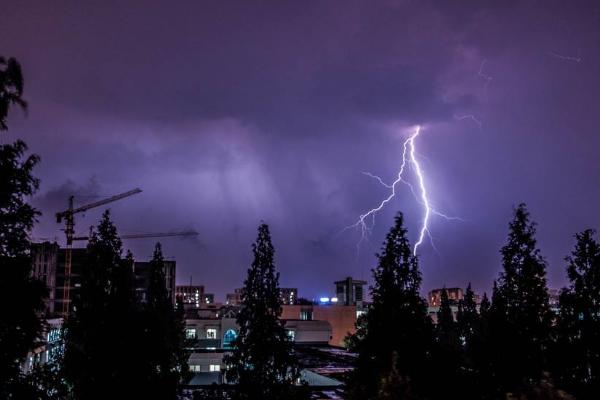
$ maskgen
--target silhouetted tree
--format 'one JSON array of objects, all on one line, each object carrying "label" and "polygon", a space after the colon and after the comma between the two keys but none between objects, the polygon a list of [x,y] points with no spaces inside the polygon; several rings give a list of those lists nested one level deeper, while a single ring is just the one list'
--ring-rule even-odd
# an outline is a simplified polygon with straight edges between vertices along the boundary
[{"label": "silhouetted tree", "polygon": [[8,129],[7,120],[8,113],[12,105],[19,105],[24,110],[28,109],[26,101],[22,98],[24,85],[24,80],[22,74],[21,67],[17,60],[13,58],[5,58],[0,55],[0,131],[6,130]]},{"label": "silhouetted tree", "polygon": [[96,231],[93,231],[87,248],[86,261],[82,272],[80,293],[74,300],[73,311],[66,322],[64,368],[67,381],[72,385],[74,396],[78,399],[99,399],[119,397],[135,396],[135,390],[143,381],[137,373],[136,351],[139,351],[138,340],[140,321],[134,292],[133,259],[129,253],[125,259],[121,259],[122,245],[115,226],[111,223],[109,211],[105,211]]},{"label": "silhouetted tree", "polygon": [[167,291],[165,275],[165,265],[160,243],[156,243],[154,254],[149,266],[149,283],[146,302],[143,307],[143,325],[144,331],[140,338],[145,347],[153,349],[141,355],[140,364],[145,363],[147,382],[143,390],[148,395],[163,399],[176,399],[178,390],[178,385],[183,379],[188,377],[189,368],[187,362],[188,354],[185,349],[185,323],[182,317],[174,307],[173,300]]},{"label": "silhouetted tree", "polygon": [[[30,398],[31,389],[21,374],[20,365],[25,359],[29,350],[33,349],[41,334],[43,325],[40,315],[44,308],[44,298],[47,294],[44,283],[31,278],[30,245],[28,235],[39,213],[27,202],[27,198],[33,195],[38,188],[40,182],[32,174],[33,169],[39,161],[39,157],[35,155],[26,156],[27,146],[23,141],[17,140],[14,144],[0,144],[0,270],[2,274],[0,281],[0,304],[4,305],[0,319],[0,399]],[[22,98],[23,80],[19,63],[13,58],[7,59],[0,57],[0,132],[7,129],[7,116],[11,105],[16,104],[25,109],[26,103]]]},{"label": "silhouetted tree", "polygon": [[383,377],[379,386],[379,392],[376,400],[414,400],[418,399],[412,391],[410,380],[407,376],[401,374],[398,369],[398,354],[394,352],[391,359],[390,369],[388,373]]},{"label": "silhouetted tree", "polygon": [[233,398],[240,399],[272,400],[302,397],[303,388],[297,388],[295,384],[300,374],[299,366],[290,340],[279,317],[281,313],[281,303],[279,291],[279,274],[275,271],[274,258],[274,249],[272,244],[268,226],[262,223],[258,229],[258,237],[253,247],[254,259],[244,283],[241,308],[236,319],[240,332],[235,341],[232,354],[224,359],[227,365],[226,380],[237,383]]},{"label": "silhouetted tree", "polygon": [[562,290],[560,297],[560,309],[556,329],[557,338],[554,353],[553,368],[560,383],[571,391],[579,398],[590,399],[598,398],[600,391],[600,246],[594,238],[595,231],[591,230],[586,230],[576,235],[576,244],[571,256],[566,258],[568,263],[567,270],[570,286]]},{"label": "silhouetted tree", "polygon": [[480,317],[477,309],[477,305],[475,299],[475,295],[471,287],[471,283],[469,283],[466,289],[464,297],[458,304],[457,318],[458,332],[459,330],[461,340],[468,353],[471,346],[475,338],[479,334],[480,326]]},{"label": "silhouetted tree", "polygon": [[493,353],[493,368],[500,392],[524,390],[537,383],[541,377],[545,363],[545,351],[549,342],[551,320],[545,274],[545,263],[536,246],[535,231],[535,224],[530,221],[525,205],[521,204],[516,208],[513,219],[509,226],[509,233],[506,245],[501,249],[503,268],[497,283],[495,281],[490,314],[491,341],[489,345]]},{"label": "silhouetted tree", "polygon": [[437,313],[437,323],[435,327],[435,344],[433,352],[433,364],[440,373],[437,378],[437,383],[433,388],[433,392],[440,398],[450,397],[451,398],[460,397],[461,380],[462,376],[460,372],[462,368],[462,350],[457,322],[455,322],[447,290],[443,287],[440,299],[440,307]]},{"label": "silhouetted tree", "polygon": [[365,317],[359,320],[356,333],[347,340],[350,350],[358,353],[356,366],[348,381],[348,395],[350,399],[376,399],[381,391],[389,391],[381,384],[390,385],[390,378],[394,382],[401,382],[405,391],[417,395],[423,392],[432,340],[432,327],[425,302],[419,295],[421,279],[417,257],[413,255],[403,225],[403,216],[398,212],[394,225],[388,234],[378,258],[378,266],[373,269],[374,285],[371,289],[373,303]]}]

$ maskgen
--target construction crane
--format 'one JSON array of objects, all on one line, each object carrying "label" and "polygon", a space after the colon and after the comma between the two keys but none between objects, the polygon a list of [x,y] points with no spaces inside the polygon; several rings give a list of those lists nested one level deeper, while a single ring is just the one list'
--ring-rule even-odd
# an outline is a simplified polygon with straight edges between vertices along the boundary
[{"label": "construction crane", "polygon": [[66,248],[65,255],[65,278],[64,285],[63,308],[62,314],[65,318],[68,316],[70,303],[70,285],[71,275],[72,253],[72,246],[74,239],[74,229],[75,225],[74,218],[75,214],[84,212],[90,209],[114,202],[142,192],[142,190],[138,188],[89,204],[74,208],[74,196],[70,196],[67,210],[56,213],[56,217],[57,223],[62,223],[63,219],[65,222]]},{"label": "construction crane", "polygon": [[[133,239],[156,238],[164,237],[185,236],[197,236],[199,233],[193,230],[184,230],[186,231],[172,232],[145,233],[131,234],[127,234],[119,235],[119,239]],[[76,237],[73,237],[73,241],[85,241],[89,240],[89,236],[80,236]]]}]

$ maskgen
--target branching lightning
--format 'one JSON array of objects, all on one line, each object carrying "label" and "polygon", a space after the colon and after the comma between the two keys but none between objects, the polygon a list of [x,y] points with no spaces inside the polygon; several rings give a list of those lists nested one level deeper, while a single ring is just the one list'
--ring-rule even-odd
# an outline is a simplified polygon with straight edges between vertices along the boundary
[{"label": "branching lightning", "polygon": [[582,58],[573,56],[565,55],[550,51],[546,53],[552,57],[562,60],[574,62],[579,63],[582,61]]},{"label": "branching lightning", "polygon": [[[365,239],[371,231],[374,221],[375,215],[385,207],[396,195],[396,187],[400,182],[408,186],[418,202],[423,208],[423,215],[419,231],[418,240],[415,242],[412,253],[416,255],[418,248],[423,242],[426,235],[432,240],[432,237],[429,230],[429,225],[431,214],[436,215],[449,220],[461,220],[458,218],[448,216],[433,209],[430,202],[423,172],[416,155],[415,139],[420,135],[421,127],[417,126],[412,134],[403,142],[402,161],[396,179],[390,184],[385,183],[380,177],[367,172],[362,173],[376,180],[383,186],[391,190],[391,193],[375,207],[360,215],[356,223],[346,228],[361,228],[361,239],[357,246]],[[417,183],[417,191],[411,183],[404,179],[404,174],[408,165],[415,174]],[[371,220],[371,228],[366,224],[369,219]]]},{"label": "branching lightning", "polygon": [[465,115],[455,115],[454,117],[455,119],[460,121],[465,120],[469,120],[475,123],[479,128],[481,131],[483,124],[481,120],[480,120],[472,114],[469,114]]}]

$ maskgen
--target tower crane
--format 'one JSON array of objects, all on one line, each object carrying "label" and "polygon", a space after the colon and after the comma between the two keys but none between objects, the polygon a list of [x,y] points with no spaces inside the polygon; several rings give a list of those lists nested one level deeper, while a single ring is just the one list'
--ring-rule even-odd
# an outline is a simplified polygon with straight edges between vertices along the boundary
[{"label": "tower crane", "polygon": [[63,308],[63,316],[67,318],[70,305],[70,285],[71,275],[72,253],[72,246],[74,239],[74,228],[75,224],[74,219],[74,215],[112,202],[117,201],[142,192],[140,188],[135,189],[98,201],[89,204],[74,208],[74,196],[69,196],[69,203],[67,209],[61,212],[56,213],[56,217],[57,223],[62,223],[63,219],[65,222],[66,248],[65,255],[65,278],[64,285]]}]

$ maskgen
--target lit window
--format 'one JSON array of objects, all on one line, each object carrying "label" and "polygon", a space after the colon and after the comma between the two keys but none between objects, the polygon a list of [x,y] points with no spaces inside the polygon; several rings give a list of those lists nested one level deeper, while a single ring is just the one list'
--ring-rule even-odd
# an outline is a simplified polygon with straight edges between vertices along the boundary
[{"label": "lit window", "polygon": [[302,310],[300,314],[300,319],[303,320],[311,320],[313,319],[313,315],[312,310]]},{"label": "lit window", "polygon": [[287,335],[290,341],[295,341],[295,334],[296,332],[292,330],[287,330]]},{"label": "lit window", "polygon": [[185,330],[186,338],[187,339],[196,339],[196,329],[194,328],[189,328]]},{"label": "lit window", "polygon": [[190,371],[193,372],[200,372],[201,370],[200,365],[190,365],[189,368]]},{"label": "lit window", "polygon": [[206,330],[206,338],[209,339],[216,339],[217,337],[217,330],[213,328],[210,328]]},{"label": "lit window", "polygon": [[212,372],[219,372],[220,370],[220,365],[218,364],[211,364],[209,367],[209,371]]},{"label": "lit window", "polygon": [[237,337],[235,330],[231,329],[230,329],[225,332],[223,340],[223,348],[227,349],[231,349],[233,347],[233,343]]}]

